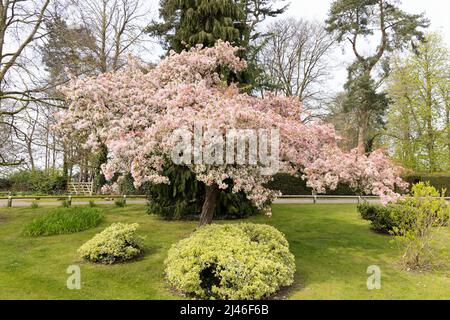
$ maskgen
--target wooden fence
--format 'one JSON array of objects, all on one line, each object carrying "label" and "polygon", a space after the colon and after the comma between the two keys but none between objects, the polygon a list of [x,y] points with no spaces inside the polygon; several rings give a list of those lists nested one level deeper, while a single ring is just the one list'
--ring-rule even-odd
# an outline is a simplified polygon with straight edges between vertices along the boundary
[{"label": "wooden fence", "polygon": [[88,195],[93,196],[93,191],[94,183],[93,181],[91,182],[69,182],[67,185],[67,191],[69,194],[82,195]]}]

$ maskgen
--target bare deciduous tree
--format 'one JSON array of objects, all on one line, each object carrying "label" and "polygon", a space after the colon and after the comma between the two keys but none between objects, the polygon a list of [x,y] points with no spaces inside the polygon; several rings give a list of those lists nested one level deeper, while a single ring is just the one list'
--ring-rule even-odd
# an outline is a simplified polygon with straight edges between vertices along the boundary
[{"label": "bare deciduous tree", "polygon": [[316,109],[320,106],[320,102],[325,96],[322,85],[330,74],[330,62],[327,55],[333,47],[335,40],[331,35],[327,33],[322,24],[316,22],[300,19],[289,18],[277,21],[268,26],[267,30],[272,34],[261,51],[259,60],[276,91],[287,96],[298,96],[301,100],[306,108],[310,110]]},{"label": "bare deciduous tree", "polygon": [[[46,35],[41,32],[45,16],[50,0],[0,0],[0,121],[2,128],[11,139],[14,135],[12,126],[14,116],[27,109],[30,104],[40,100],[45,101],[45,97],[40,96],[41,89],[30,69],[32,69],[28,64],[27,49],[38,40]],[[18,158],[14,152],[9,152],[5,154],[7,148],[3,148],[0,158],[0,166],[10,166],[20,164],[23,160]]]},{"label": "bare deciduous tree", "polygon": [[123,66],[127,54],[142,41],[143,32],[145,25],[145,21],[141,20],[149,13],[143,9],[145,3],[140,0],[98,0],[92,1],[76,0],[72,0],[72,9],[78,17],[78,21],[86,28],[91,31],[93,36],[96,40],[97,44],[96,54],[98,62],[98,68],[100,72],[107,72],[113,70],[117,70]]}]

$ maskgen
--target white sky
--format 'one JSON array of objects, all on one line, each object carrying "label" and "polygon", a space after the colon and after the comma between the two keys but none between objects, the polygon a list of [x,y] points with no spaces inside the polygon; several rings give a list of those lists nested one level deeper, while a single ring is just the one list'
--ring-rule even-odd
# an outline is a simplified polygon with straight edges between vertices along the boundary
[{"label": "white sky", "polygon": [[[431,22],[430,31],[439,31],[444,35],[447,45],[450,45],[450,20],[449,16],[450,8],[450,0],[402,0],[401,5],[402,9],[410,13],[420,13],[424,12],[426,16]],[[292,0],[289,9],[283,16],[302,17],[324,21],[327,17],[332,0]],[[346,50],[343,53],[342,48],[332,55],[336,58],[335,62],[336,66],[334,74],[334,78],[329,81],[330,90],[335,91],[340,91],[347,78],[346,66],[354,59],[350,53],[350,49],[347,44],[342,44]]]},{"label": "white sky", "polygon": [[[400,5],[404,10],[410,13],[419,13],[424,12],[431,22],[430,31],[440,31],[443,35],[448,45],[450,45],[450,19],[449,15],[450,9],[450,0],[402,0]],[[290,17],[307,18],[322,21],[326,19],[332,0],[292,0],[289,8],[283,16]],[[346,69],[347,65],[352,61],[353,57],[350,53],[348,46],[345,45],[346,50],[343,50],[342,47],[333,54],[333,63],[335,66],[332,80],[330,77],[328,86],[332,92],[336,92],[342,90],[342,86],[345,82],[347,74]],[[159,0],[148,0],[151,4],[154,18],[158,16]],[[161,51],[155,48],[155,58],[161,54]]]}]

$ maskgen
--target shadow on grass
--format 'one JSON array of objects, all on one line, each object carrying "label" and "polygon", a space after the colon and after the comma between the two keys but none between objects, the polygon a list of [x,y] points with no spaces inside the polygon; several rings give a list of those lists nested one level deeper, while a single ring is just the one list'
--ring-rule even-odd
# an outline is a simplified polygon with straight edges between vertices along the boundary
[{"label": "shadow on grass", "polygon": [[[358,283],[365,286],[365,281],[367,277],[366,271],[368,266],[375,265],[387,266],[395,255],[395,248],[390,242],[390,236],[373,232],[370,228],[369,223],[361,219],[358,215],[354,205],[335,206],[331,205],[294,206],[290,205],[276,205],[274,209],[274,213],[271,219],[258,217],[251,219],[258,223],[265,223],[276,226],[279,230],[285,234],[290,244],[290,249],[296,258],[297,273],[294,286],[290,288],[288,292],[301,291],[313,284],[339,282]],[[348,214],[353,210],[354,214]]]}]

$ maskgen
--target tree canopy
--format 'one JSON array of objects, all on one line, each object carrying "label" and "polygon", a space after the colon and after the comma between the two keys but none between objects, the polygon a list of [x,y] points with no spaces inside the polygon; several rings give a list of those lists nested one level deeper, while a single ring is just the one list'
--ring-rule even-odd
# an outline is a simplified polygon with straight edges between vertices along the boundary
[{"label": "tree canopy", "polygon": [[[381,63],[387,54],[397,49],[403,49],[412,41],[422,39],[423,35],[421,28],[428,27],[429,21],[421,14],[410,14],[400,9],[398,1],[392,0],[337,0],[332,3],[327,22],[327,31],[336,33],[338,42],[348,42],[351,46],[356,61],[348,68],[348,80],[345,87],[349,101],[345,104],[354,109],[358,119],[358,148],[360,153],[366,152],[367,143],[371,138],[368,133],[371,118],[383,115],[387,107],[387,102],[383,93],[380,93],[380,80],[384,79],[383,75],[377,80],[374,74],[375,67],[381,67],[381,74],[385,74],[389,70],[383,67],[387,65]],[[378,37],[376,49],[370,54],[364,55],[361,50],[361,43],[366,39],[372,39]]]},{"label": "tree canopy", "polygon": [[[366,193],[380,195],[386,202],[396,197],[395,188],[405,186],[398,176],[400,170],[391,163],[382,151],[374,152],[370,156],[360,155],[355,152],[345,153],[336,146],[337,137],[332,126],[320,123],[303,124],[299,121],[301,108],[298,98],[272,96],[265,98],[254,97],[245,93],[240,93],[236,84],[225,81],[217,72],[218,67],[226,67],[238,72],[246,68],[246,62],[236,56],[238,49],[220,40],[213,48],[196,47],[178,54],[172,53],[155,68],[145,72],[133,62],[126,70],[103,74],[97,77],[85,79],[74,79],[64,91],[71,108],[60,118],[59,129],[67,137],[74,135],[85,135],[86,147],[96,148],[104,142],[112,154],[106,165],[102,169],[108,179],[118,172],[131,172],[136,186],[148,181],[154,184],[167,184],[171,182],[165,174],[164,168],[174,164],[188,168],[198,180],[209,186],[202,212],[202,223],[210,223],[218,192],[231,186],[233,193],[244,192],[247,198],[260,208],[270,212],[270,201],[278,195],[264,186],[274,174],[266,171],[268,164],[261,160],[252,161],[251,148],[246,148],[242,159],[233,153],[231,162],[220,161],[225,151],[216,145],[232,130],[260,130],[271,135],[265,141],[265,148],[269,150],[270,159],[280,170],[302,175],[317,192],[325,192],[326,188],[336,188],[339,182],[347,183],[356,190]],[[177,153],[179,141],[172,134],[181,128],[187,136],[189,145],[198,125],[209,130],[202,136],[205,140],[201,147],[194,147],[193,156],[182,152],[187,162],[175,163],[172,155]],[[214,154],[212,162],[196,161],[198,154]],[[230,138],[238,140],[244,138],[235,132]]]}]

